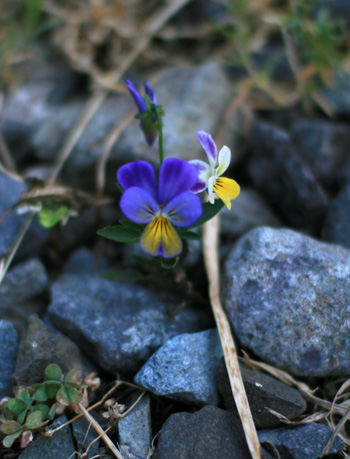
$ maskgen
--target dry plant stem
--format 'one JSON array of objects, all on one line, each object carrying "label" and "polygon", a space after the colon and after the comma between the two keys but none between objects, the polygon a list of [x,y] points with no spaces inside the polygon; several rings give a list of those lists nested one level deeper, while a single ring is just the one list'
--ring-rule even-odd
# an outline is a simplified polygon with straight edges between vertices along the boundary
[{"label": "dry plant stem", "polygon": [[320,457],[322,458],[323,457],[329,453],[329,451],[342,427],[343,427],[350,417],[350,407],[347,412],[340,421],[337,426],[326,445]]},{"label": "dry plant stem", "polygon": [[110,450],[111,450],[115,457],[119,459],[124,459],[122,455],[119,450],[118,450],[114,444],[106,434],[101,427],[90,414],[83,406],[83,405],[79,403],[78,405],[83,414],[87,420],[101,437]]},{"label": "dry plant stem", "polygon": [[0,157],[6,169],[11,172],[16,173],[16,168],[10,152],[7,146],[2,134],[0,132]]},{"label": "dry plant stem", "polygon": [[222,306],[220,299],[220,284],[219,271],[218,248],[218,239],[219,217],[218,215],[204,225],[203,232],[203,246],[205,263],[209,286],[209,293],[211,304],[223,349],[225,361],[228,372],[232,392],[243,427],[249,450],[253,459],[258,459],[262,458],[260,445],[247,398],[240,370],[236,349],[228,320]]}]

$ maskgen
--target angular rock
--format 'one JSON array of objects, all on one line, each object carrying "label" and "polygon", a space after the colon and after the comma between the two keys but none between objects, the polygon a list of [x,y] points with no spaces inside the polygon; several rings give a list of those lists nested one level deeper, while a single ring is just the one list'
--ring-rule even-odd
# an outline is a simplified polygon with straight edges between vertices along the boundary
[{"label": "angular rock", "polygon": [[206,314],[198,310],[188,309],[175,313],[178,306],[177,301],[173,300],[171,293],[167,292],[168,302],[161,300],[159,294],[149,291],[139,285],[121,284],[99,279],[96,275],[84,274],[78,275],[68,274],[61,277],[52,287],[52,300],[49,310],[49,316],[54,326],[72,339],[90,358],[94,364],[109,372],[120,372],[129,373],[136,372],[152,353],[166,341],[177,334],[188,332],[195,332],[207,327],[210,320]]},{"label": "angular rock", "polygon": [[[269,408],[291,420],[301,415],[306,410],[306,402],[298,390],[291,387],[267,374],[253,370],[242,364],[240,366],[242,377],[244,384],[255,425],[259,429],[265,429],[279,426],[281,423],[278,418],[269,412]],[[238,416],[237,408],[234,401],[230,384],[224,362],[222,361],[220,366],[219,377],[219,389],[224,401],[226,409],[230,410],[234,415]]]},{"label": "angular rock", "polygon": [[350,201],[350,181],[348,181],[344,188],[339,193],[329,206],[327,212],[323,227],[322,234],[325,240],[338,244],[350,249],[350,221],[349,217]]},{"label": "angular rock", "polygon": [[44,381],[44,373],[47,366],[53,363],[57,364],[65,375],[73,368],[77,370],[77,375],[81,379],[94,370],[94,368],[81,353],[76,345],[68,338],[49,329],[40,319],[35,316],[31,316],[29,320],[29,325],[26,336],[22,339],[19,346],[16,366],[14,376],[17,385],[28,385]]},{"label": "angular rock", "polygon": [[77,447],[77,451],[81,454],[85,453],[88,449],[88,457],[94,457],[97,453],[99,446],[99,440],[96,440],[98,435],[95,430],[91,425],[84,417],[80,417],[71,424],[72,428],[72,434],[76,443]]},{"label": "angular rock", "polygon": [[179,401],[196,405],[210,404],[215,406],[219,401],[219,396],[217,388],[217,375],[222,349],[217,330],[213,329],[197,333],[179,335],[168,341],[156,352],[152,356],[135,376],[135,382],[158,396],[165,396]]},{"label": "angular rock", "polygon": [[[145,395],[138,403],[129,414],[119,420],[118,425],[119,443],[122,456],[126,459],[148,459],[151,448],[152,435],[151,424],[151,403],[149,395]],[[136,401],[137,397],[131,398],[131,405]]]},{"label": "angular rock", "polygon": [[338,246],[320,242],[291,230],[262,227],[253,230],[241,238],[228,256],[224,267],[223,284],[223,301],[229,318],[239,341],[261,358],[296,375],[307,376],[350,375],[350,323],[349,319],[350,307],[350,251]]},{"label": "angular rock", "polygon": [[3,397],[12,396],[12,377],[16,362],[18,343],[18,336],[16,330],[12,324],[8,321],[0,320],[0,347],[1,351],[0,356],[0,401]]},{"label": "angular rock", "polygon": [[102,270],[107,270],[107,263],[106,259],[97,259],[91,251],[85,247],[82,247],[74,252],[67,261],[63,269],[64,273],[71,273],[75,274],[84,273],[96,273]]},{"label": "angular rock", "polygon": [[[29,445],[19,457],[21,459],[46,459],[50,458],[61,459],[66,459],[75,456],[75,448],[70,426],[69,425],[57,431],[52,437],[46,437],[43,435],[38,435],[33,442],[29,444]],[[58,418],[50,425],[50,429],[52,430],[60,426],[68,421],[67,416],[63,415]]]},{"label": "angular rock", "polygon": [[221,212],[221,230],[220,228],[221,233],[234,237],[238,237],[242,235],[246,232],[258,226],[265,226],[280,227],[281,223],[277,216],[273,212],[257,192],[249,188],[242,187],[239,197],[232,204],[231,210],[228,210],[225,206]]},{"label": "angular rock", "polygon": [[[270,445],[272,444],[279,452],[284,457],[291,457],[294,459],[315,459],[319,458],[332,434],[332,430],[326,425],[315,423],[311,423],[293,428],[286,427],[270,430],[263,430],[258,432],[259,439],[262,445],[273,454],[273,450]],[[339,453],[343,449],[344,445],[341,439],[337,436],[333,444],[328,453]]]},{"label": "angular rock", "polygon": [[253,140],[252,153],[249,159],[248,170],[253,184],[259,189],[269,202],[286,220],[291,225],[311,231],[318,231],[325,213],[328,200],[324,192],[316,180],[310,169],[294,149],[286,132],[266,123],[256,122],[253,132]]},{"label": "angular rock", "polygon": [[344,164],[348,163],[350,164],[347,145],[348,146],[350,142],[350,134],[348,126],[345,124],[315,119],[300,119],[293,123],[291,127],[290,134],[291,141],[302,159],[311,169],[315,178],[327,186],[332,185],[335,179],[343,173]]},{"label": "angular rock", "polygon": [[194,458],[209,459],[215,458],[226,459],[238,458],[243,459],[249,459],[250,455],[247,448],[241,426],[235,424],[229,412],[218,408],[214,406],[206,406],[194,413],[187,413],[185,412],[172,414],[164,424],[159,437],[156,459],[190,459]]}]

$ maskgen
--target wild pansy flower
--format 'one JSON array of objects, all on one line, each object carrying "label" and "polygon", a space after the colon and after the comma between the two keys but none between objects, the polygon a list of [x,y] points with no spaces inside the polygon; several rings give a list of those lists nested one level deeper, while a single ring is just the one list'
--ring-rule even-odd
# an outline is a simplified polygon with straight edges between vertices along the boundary
[{"label": "wild pansy flower", "polygon": [[140,239],[141,248],[147,253],[153,256],[161,256],[165,258],[172,258],[178,255],[182,249],[182,241],[174,226],[181,227],[188,227],[197,221],[203,213],[200,197],[189,191],[195,184],[198,178],[197,168],[193,165],[180,159],[168,158],[161,165],[159,172],[159,180],[157,185],[156,177],[153,167],[146,161],[136,161],[122,166],[117,173],[118,181],[125,191],[121,198],[120,207],[125,216],[130,220],[138,224],[146,224]]},{"label": "wild pansy flower", "polygon": [[151,114],[149,109],[151,104],[157,106],[157,100],[155,91],[151,89],[148,82],[144,82],[145,93],[145,97],[142,97],[140,93],[136,89],[129,79],[126,82],[126,86],[133,98],[141,116],[140,126],[144,133],[147,143],[152,146],[157,137],[158,133],[158,129],[156,116]]},{"label": "wild pansy flower", "polygon": [[200,160],[193,160],[188,162],[197,167],[198,173],[198,179],[195,185],[191,189],[192,192],[197,193],[201,192],[208,188],[208,192],[210,203],[214,204],[214,192],[221,199],[229,210],[231,209],[231,200],[235,199],[240,194],[240,188],[235,180],[221,176],[227,169],[231,160],[231,154],[230,150],[227,146],[223,146],[218,155],[216,146],[210,134],[202,130],[197,130],[197,137],[207,156],[210,164]]}]

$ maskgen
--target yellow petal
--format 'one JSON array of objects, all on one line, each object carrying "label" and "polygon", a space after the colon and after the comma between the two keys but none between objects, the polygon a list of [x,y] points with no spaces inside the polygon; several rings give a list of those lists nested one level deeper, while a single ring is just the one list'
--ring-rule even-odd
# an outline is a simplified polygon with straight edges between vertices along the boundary
[{"label": "yellow petal", "polygon": [[157,256],[160,255],[166,258],[170,258],[174,257],[180,253],[182,249],[182,241],[171,223],[164,217],[160,215],[156,217],[147,225],[142,234],[140,240],[141,246],[143,250],[153,256]]},{"label": "yellow petal", "polygon": [[231,203],[230,201],[234,199],[238,196],[240,192],[240,188],[236,181],[229,178],[221,177],[217,179],[215,184],[213,188],[215,192],[224,203],[229,210],[231,209]]}]

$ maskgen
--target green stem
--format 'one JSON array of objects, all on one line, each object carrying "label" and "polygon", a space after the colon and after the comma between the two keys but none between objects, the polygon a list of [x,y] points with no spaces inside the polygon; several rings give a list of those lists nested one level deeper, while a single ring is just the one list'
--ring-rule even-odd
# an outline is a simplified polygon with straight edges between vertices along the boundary
[{"label": "green stem", "polygon": [[163,128],[162,117],[157,114],[158,128],[159,133],[158,142],[159,146],[159,150],[160,166],[162,163],[164,158],[163,151]]}]

